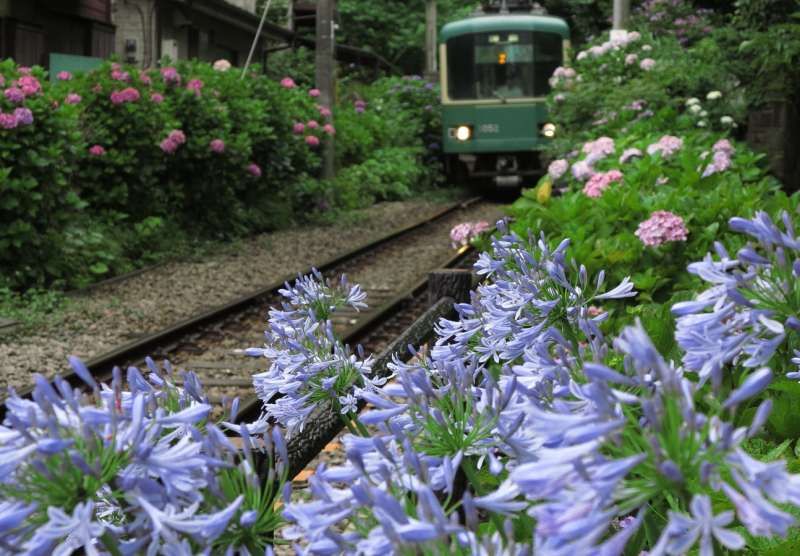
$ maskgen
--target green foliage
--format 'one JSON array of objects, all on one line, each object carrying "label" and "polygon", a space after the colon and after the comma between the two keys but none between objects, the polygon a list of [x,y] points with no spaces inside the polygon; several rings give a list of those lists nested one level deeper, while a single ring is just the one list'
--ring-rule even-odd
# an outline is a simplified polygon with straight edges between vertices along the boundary
[{"label": "green foliage", "polygon": [[558,16],[567,20],[570,26],[573,45],[579,45],[598,36],[607,30],[609,18],[612,11],[612,0],[542,0],[541,4],[547,9],[550,15]]},{"label": "green foliage", "polygon": [[[59,235],[69,223],[74,214],[85,206],[70,186],[75,172],[79,166],[79,154],[82,149],[82,142],[76,120],[77,108],[69,105],[52,106],[52,100],[43,94],[34,94],[25,99],[24,106],[33,112],[34,124],[8,129],[0,129],[0,269],[12,284],[33,282],[43,270],[51,271],[52,260],[58,256],[58,246],[49,242],[47,238]],[[8,88],[21,77],[12,60],[0,61],[0,72]],[[12,113],[20,106],[1,96],[0,109],[5,113]],[[45,73],[37,68],[31,75],[44,85],[46,81]]]},{"label": "green foliage", "polygon": [[[425,0],[398,1],[394,0],[341,0],[336,4],[341,20],[338,36],[343,43],[370,50],[382,56],[406,73],[420,73],[424,65]],[[480,2],[460,0],[437,0],[437,6],[439,27],[448,22],[466,17],[478,6]]]}]

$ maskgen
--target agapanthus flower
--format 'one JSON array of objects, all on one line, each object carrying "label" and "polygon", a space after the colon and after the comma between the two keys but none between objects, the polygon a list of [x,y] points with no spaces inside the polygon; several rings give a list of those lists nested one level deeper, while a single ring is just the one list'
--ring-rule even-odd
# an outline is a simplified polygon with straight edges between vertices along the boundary
[{"label": "agapanthus flower", "polygon": [[639,224],[635,234],[646,246],[652,247],[661,245],[666,243],[680,241],[686,241],[688,235],[688,231],[682,218],[668,211],[654,211],[649,218]]},{"label": "agapanthus flower", "polygon": [[563,159],[559,159],[550,163],[548,167],[548,174],[553,181],[560,179],[569,169],[569,164],[567,160]]},{"label": "agapanthus flower", "polygon": [[364,300],[366,296],[358,286],[351,287],[343,276],[336,285],[325,279],[315,271],[313,275],[300,277],[292,286],[288,284],[279,292],[284,299],[283,308],[270,310],[268,328],[265,334],[266,340],[264,347],[246,350],[249,355],[266,357],[269,362],[267,371],[252,376],[256,392],[263,402],[265,416],[275,420],[287,429],[289,436],[302,431],[311,412],[322,400],[333,404],[337,411],[341,410],[341,399],[347,400],[348,414],[352,408],[351,397],[357,388],[371,386],[371,360],[353,353],[334,336],[330,315],[338,308],[347,305],[357,310],[366,307]]},{"label": "agapanthus flower", "polygon": [[664,158],[669,158],[683,147],[683,140],[678,137],[666,135],[659,139],[657,142],[652,144],[647,147],[647,152],[649,155],[660,154]]},{"label": "agapanthus flower", "polygon": [[[51,383],[37,375],[31,399],[23,399],[12,391],[7,401],[7,417],[0,436],[0,451],[3,457],[3,499],[0,503],[0,530],[4,539],[31,553],[65,553],[77,550],[92,554],[120,551],[127,553],[159,553],[180,547],[181,553],[244,550],[251,554],[264,547],[229,525],[255,512],[254,534],[271,536],[280,520],[275,509],[277,494],[286,479],[286,457],[279,431],[249,433],[242,424],[242,452],[207,418],[211,409],[195,375],[183,372],[184,389],[175,385],[171,367],[160,368],[148,359],[149,379],[132,367],[126,372],[130,391],[122,390],[122,372],[115,368],[111,385],[98,385],[80,360],[70,359],[78,376],[87,380],[95,396],[85,396],[58,377]],[[263,452],[273,485],[263,486],[254,471],[254,452]]]}]

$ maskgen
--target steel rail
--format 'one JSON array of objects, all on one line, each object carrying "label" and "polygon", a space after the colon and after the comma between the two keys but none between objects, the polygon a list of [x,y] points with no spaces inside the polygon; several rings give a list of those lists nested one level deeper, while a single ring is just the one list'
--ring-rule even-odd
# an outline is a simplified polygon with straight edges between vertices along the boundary
[{"label": "steel rail", "polygon": [[[453,203],[430,216],[396,230],[374,240],[370,240],[351,250],[334,256],[298,272],[289,274],[265,286],[222,305],[218,306],[127,343],[85,361],[85,365],[98,381],[104,381],[108,379],[114,366],[120,366],[135,361],[141,361],[158,348],[209,324],[241,311],[267,297],[274,294],[288,282],[294,279],[300,274],[309,274],[314,268],[323,272],[390,242],[395,239],[435,222],[452,213],[470,206],[480,201],[481,197],[474,197],[461,202]],[[84,383],[74,371],[70,370],[60,375],[73,387],[84,387]],[[33,391],[33,385],[17,389],[18,395],[29,398]],[[0,423],[4,419],[6,410],[3,397],[0,401]]]}]

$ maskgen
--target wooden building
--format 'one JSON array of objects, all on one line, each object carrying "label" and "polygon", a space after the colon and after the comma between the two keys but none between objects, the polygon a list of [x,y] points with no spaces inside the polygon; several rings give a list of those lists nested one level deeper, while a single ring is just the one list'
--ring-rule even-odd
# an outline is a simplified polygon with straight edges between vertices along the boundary
[{"label": "wooden building", "polygon": [[111,16],[111,0],[0,0],[0,58],[12,58],[21,65],[41,65],[48,68],[50,54],[55,53],[106,58],[115,51],[115,30]]}]

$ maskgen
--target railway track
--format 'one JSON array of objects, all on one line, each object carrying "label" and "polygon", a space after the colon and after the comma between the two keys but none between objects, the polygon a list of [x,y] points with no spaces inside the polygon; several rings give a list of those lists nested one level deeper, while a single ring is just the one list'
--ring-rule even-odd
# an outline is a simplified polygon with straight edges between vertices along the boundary
[{"label": "railway track", "polygon": [[[425,292],[427,272],[436,268],[464,266],[468,253],[453,254],[424,248],[434,238],[446,238],[450,227],[482,206],[480,199],[476,198],[448,207],[428,218],[417,222],[315,266],[328,278],[347,273],[351,282],[361,283],[368,296],[369,310],[360,313],[343,311],[333,317],[335,332],[349,344],[361,343],[369,352],[379,353],[391,339],[424,312],[428,305]],[[262,370],[265,362],[236,354],[235,350],[262,344],[268,307],[279,305],[279,290],[285,282],[294,279],[294,274],[237,299],[107,352],[86,362],[87,367],[99,381],[109,380],[113,367],[141,366],[147,354],[156,359],[169,359],[175,367],[190,369],[197,373],[213,403],[221,404],[227,399],[242,398],[239,420],[253,419],[260,410],[260,404],[252,395],[251,375]],[[61,375],[73,386],[82,388],[83,382],[71,371]],[[501,215],[498,207],[486,204],[486,220]],[[412,262],[417,262],[415,272],[407,271]],[[31,389],[17,389],[21,395],[28,395]],[[395,265],[397,272],[386,271],[387,265]],[[0,404],[0,420],[4,417],[5,408]]]}]

